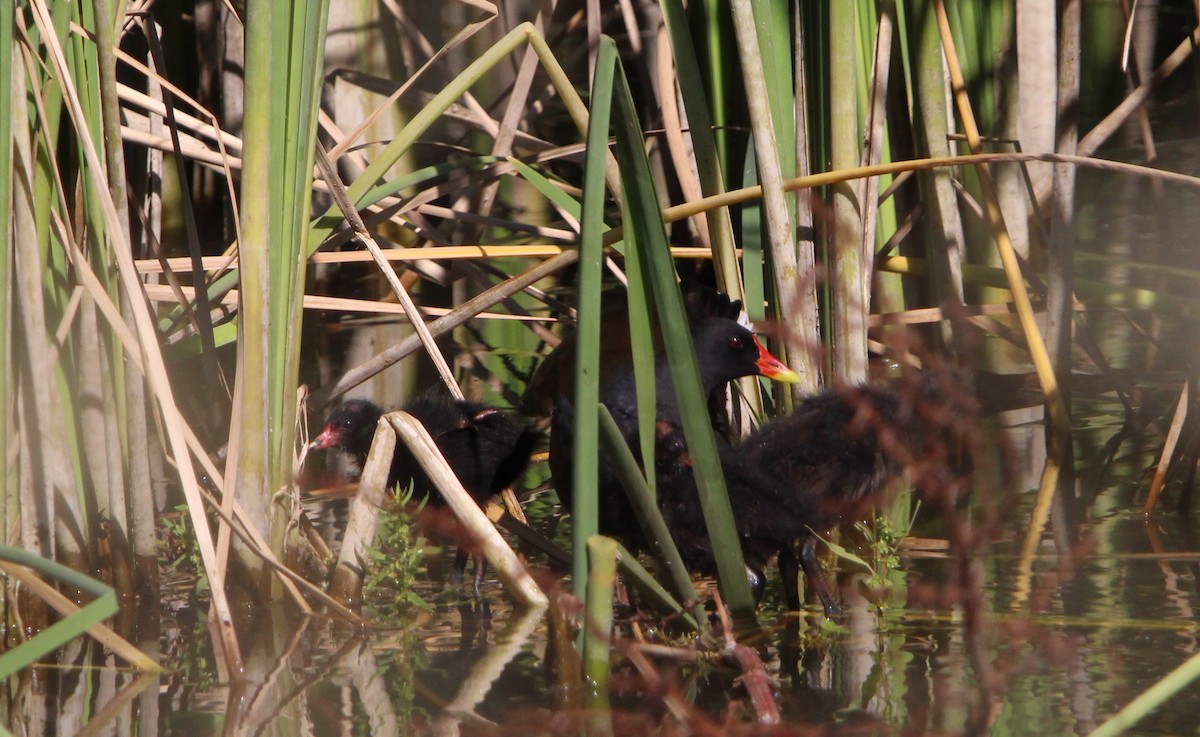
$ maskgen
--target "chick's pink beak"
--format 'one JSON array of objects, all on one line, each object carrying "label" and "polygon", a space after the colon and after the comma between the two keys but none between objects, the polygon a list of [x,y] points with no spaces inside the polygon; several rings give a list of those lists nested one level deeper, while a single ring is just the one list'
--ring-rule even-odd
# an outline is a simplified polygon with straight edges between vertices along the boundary
[{"label": "chick's pink beak", "polygon": [[332,427],[326,426],[320,435],[309,444],[309,450],[319,450],[331,447],[336,445],[338,441],[338,436]]}]

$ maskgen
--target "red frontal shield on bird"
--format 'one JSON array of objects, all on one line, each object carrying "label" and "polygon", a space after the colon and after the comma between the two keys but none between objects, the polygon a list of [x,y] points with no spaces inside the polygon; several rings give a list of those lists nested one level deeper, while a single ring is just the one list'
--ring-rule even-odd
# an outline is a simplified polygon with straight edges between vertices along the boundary
[{"label": "red frontal shield on bird", "polygon": [[759,357],[755,364],[762,375],[774,380],[786,383],[798,383],[800,379],[797,373],[791,369],[768,351],[755,337],[755,343],[759,351]]}]

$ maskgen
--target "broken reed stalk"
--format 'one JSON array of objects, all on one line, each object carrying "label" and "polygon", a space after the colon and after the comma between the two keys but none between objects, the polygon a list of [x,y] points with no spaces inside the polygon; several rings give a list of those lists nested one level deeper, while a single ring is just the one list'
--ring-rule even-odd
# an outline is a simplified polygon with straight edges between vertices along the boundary
[{"label": "broken reed stalk", "polygon": [[408,447],[422,468],[441,493],[443,498],[472,539],[478,542],[485,557],[496,571],[500,579],[522,606],[543,607],[548,606],[548,600],[514,552],[482,510],[465,489],[420,421],[407,413],[398,411],[386,414],[383,418]]},{"label": "broken reed stalk", "polygon": [[380,418],[360,478],[358,492],[351,503],[346,530],[329,589],[329,595],[349,608],[356,609],[361,597],[365,562],[368,558],[367,551],[374,544],[379,512],[383,507],[386,488],[397,436],[385,418]]},{"label": "broken reed stalk", "polygon": [[730,615],[721,598],[719,591],[714,591],[714,603],[724,631],[725,644],[724,655],[735,663],[742,670],[742,683],[754,707],[760,724],[781,724],[781,716],[777,705],[772,694],[770,681],[763,663],[757,652],[751,647],[738,644],[735,639]]},{"label": "broken reed stalk", "polygon": [[329,592],[335,599],[349,605],[360,600],[363,581],[363,562],[368,548],[374,541],[378,515],[384,501],[384,494],[397,439],[403,440],[426,474],[434,484],[470,538],[478,542],[485,557],[520,605],[532,607],[545,607],[549,601],[484,512],[469,495],[420,421],[404,411],[387,413],[380,419],[361,475],[359,490],[352,504],[346,533]]},{"label": "broken reed stalk", "polygon": [[589,564],[587,603],[585,612],[584,665],[588,687],[587,704],[590,710],[605,711],[609,709],[608,686],[610,671],[611,636],[613,620],[613,607],[617,560],[617,542],[602,535],[592,535],[587,542]]},{"label": "broken reed stalk", "polygon": [[1166,476],[1188,413],[1189,395],[1190,382],[1185,381],[1181,391],[1169,430],[1163,446],[1158,464],[1153,477],[1148,496],[1143,506],[1143,514],[1148,515],[1153,512],[1158,498],[1165,483]]}]

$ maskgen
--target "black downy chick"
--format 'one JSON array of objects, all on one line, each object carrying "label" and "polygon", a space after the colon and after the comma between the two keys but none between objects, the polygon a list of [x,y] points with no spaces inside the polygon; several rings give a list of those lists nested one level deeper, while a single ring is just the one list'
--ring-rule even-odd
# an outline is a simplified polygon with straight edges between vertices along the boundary
[{"label": "black downy chick", "polygon": [[[490,496],[511,485],[525,469],[536,440],[536,434],[524,424],[495,408],[481,404],[443,397],[426,395],[412,400],[402,408],[422,423],[470,496],[482,507]],[[367,457],[377,424],[384,412],[376,405],[361,398],[344,401],[331,413],[322,432],[309,446],[314,450],[334,447],[350,455],[357,465],[360,473]],[[412,481],[414,500],[428,499],[431,505],[440,506],[445,503],[440,493],[403,442],[398,441],[388,478],[388,487]],[[455,564],[459,575],[465,566],[465,554],[460,550]],[[484,566],[477,560],[475,575],[476,589],[480,585]]]},{"label": "black downy chick", "polygon": [[[967,433],[977,408],[967,388],[950,371],[936,370],[888,384],[872,384],[827,390],[802,401],[791,415],[767,424],[735,448],[723,448],[721,461],[747,566],[760,575],[776,551],[788,609],[799,609],[798,565],[819,596],[828,615],[840,611],[835,595],[821,572],[817,558],[818,534],[825,534],[845,520],[854,519],[879,502],[882,493],[899,477],[907,474],[921,494],[944,492],[954,471],[953,453]],[[688,568],[709,573],[716,569],[691,473],[678,473],[679,482],[659,485],[672,496],[660,500],[665,517]],[[691,465],[684,448],[660,445],[656,450],[660,467],[681,469]],[[797,540],[801,549],[798,560],[795,551]]]}]

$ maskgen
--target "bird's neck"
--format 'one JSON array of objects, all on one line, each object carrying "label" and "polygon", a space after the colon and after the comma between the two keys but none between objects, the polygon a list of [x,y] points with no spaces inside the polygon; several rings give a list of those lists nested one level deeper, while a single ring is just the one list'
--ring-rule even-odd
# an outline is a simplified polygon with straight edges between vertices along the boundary
[{"label": "bird's neck", "polygon": [[[672,373],[665,353],[660,355],[656,361],[656,389],[661,401],[663,397],[670,397],[670,401],[674,401],[674,391]],[[707,370],[702,362],[699,367],[701,388],[706,401],[719,388],[720,388],[730,380],[712,369]]]}]

